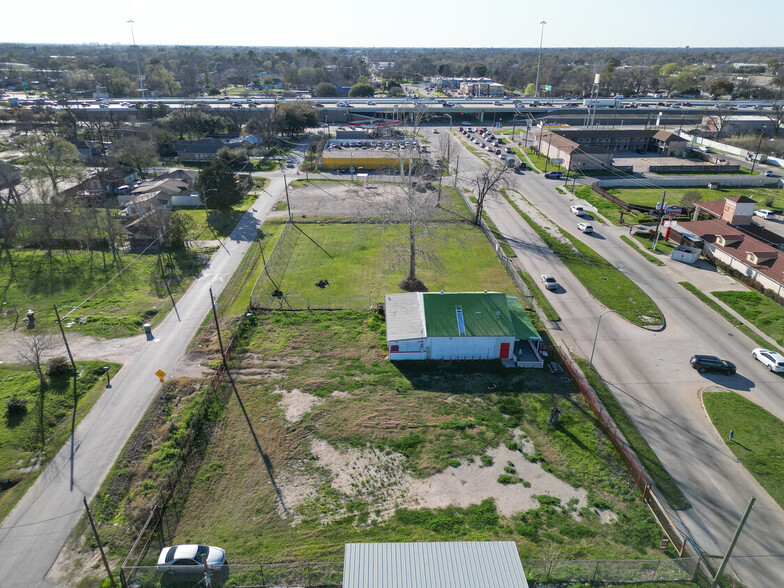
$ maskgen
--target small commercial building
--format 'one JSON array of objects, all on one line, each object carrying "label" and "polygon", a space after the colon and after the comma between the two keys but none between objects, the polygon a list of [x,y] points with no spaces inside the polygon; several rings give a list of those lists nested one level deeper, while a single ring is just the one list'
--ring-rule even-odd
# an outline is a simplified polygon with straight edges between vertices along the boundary
[{"label": "small commercial building", "polygon": [[385,309],[388,356],[390,360],[484,360],[497,359],[508,360],[521,367],[543,367],[543,361],[539,351],[542,340],[516,297],[496,292],[461,292],[455,293],[422,292],[385,295]]},{"label": "small commercial building", "polygon": [[761,132],[765,135],[773,137],[776,126],[770,118],[765,116],[742,115],[730,116],[726,116],[710,115],[703,118],[702,123],[702,129],[710,133],[720,134],[725,136],[746,133],[756,133]]},{"label": "small commercial building", "polygon": [[510,541],[470,542],[347,543],[344,549],[343,588],[529,588],[515,542]]},{"label": "small commercial building", "polygon": [[542,129],[535,140],[536,149],[551,159],[561,159],[565,168],[574,170],[607,168],[612,165],[614,155],[618,153],[637,153],[681,157],[685,155],[688,141],[678,135],[665,131],[636,129],[620,130],[563,130],[555,131]]}]

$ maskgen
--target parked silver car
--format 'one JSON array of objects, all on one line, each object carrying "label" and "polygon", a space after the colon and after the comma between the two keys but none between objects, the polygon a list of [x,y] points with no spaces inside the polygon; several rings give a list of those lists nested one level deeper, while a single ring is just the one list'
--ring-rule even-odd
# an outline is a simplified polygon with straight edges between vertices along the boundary
[{"label": "parked silver car", "polygon": [[209,574],[213,586],[221,586],[228,580],[229,568],[225,551],[219,547],[195,544],[182,544],[177,546],[164,547],[160,552],[157,564],[157,569],[161,575],[160,581],[162,586],[190,586],[203,585],[205,573]]}]

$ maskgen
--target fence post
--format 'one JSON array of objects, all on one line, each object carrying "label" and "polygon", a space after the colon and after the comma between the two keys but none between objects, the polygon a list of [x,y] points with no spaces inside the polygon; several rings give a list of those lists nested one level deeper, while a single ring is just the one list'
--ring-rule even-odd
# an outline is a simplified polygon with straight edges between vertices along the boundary
[{"label": "fence post", "polygon": [[657,561],[656,565],[653,571],[652,572],[650,579],[651,582],[654,582],[656,578],[656,574],[658,570],[659,565],[660,567],[661,560]]},{"label": "fence post", "polygon": [[593,576],[591,582],[592,583],[594,583],[598,574],[599,566],[601,560],[597,560]]},{"label": "fence post", "polygon": [[262,587],[266,586],[266,584],[264,580],[264,566],[263,562],[260,566],[261,585]]}]

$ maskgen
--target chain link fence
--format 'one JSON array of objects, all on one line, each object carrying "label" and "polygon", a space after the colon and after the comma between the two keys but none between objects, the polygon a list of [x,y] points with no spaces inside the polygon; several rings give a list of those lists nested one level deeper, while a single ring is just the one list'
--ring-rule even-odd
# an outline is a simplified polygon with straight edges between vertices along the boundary
[{"label": "chain link fence", "polygon": [[538,582],[588,583],[597,584],[615,584],[651,582],[671,582],[694,581],[698,566],[698,557],[689,558],[646,560],[523,560],[523,567],[529,583]]}]

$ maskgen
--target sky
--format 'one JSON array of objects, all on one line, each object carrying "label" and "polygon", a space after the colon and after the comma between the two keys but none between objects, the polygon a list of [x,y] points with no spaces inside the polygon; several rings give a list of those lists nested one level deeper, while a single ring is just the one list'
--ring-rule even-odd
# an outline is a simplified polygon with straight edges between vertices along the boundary
[{"label": "sky", "polygon": [[0,0],[1,41],[32,44],[67,43],[131,44],[131,18],[136,41],[139,45],[203,45],[352,47],[538,47],[543,27],[543,47],[784,47],[784,0],[524,0],[496,0],[486,3],[473,0],[293,0],[287,2],[266,0],[218,2],[213,0],[167,1],[138,0],[65,3],[60,0],[39,0],[29,3],[17,0]]}]

